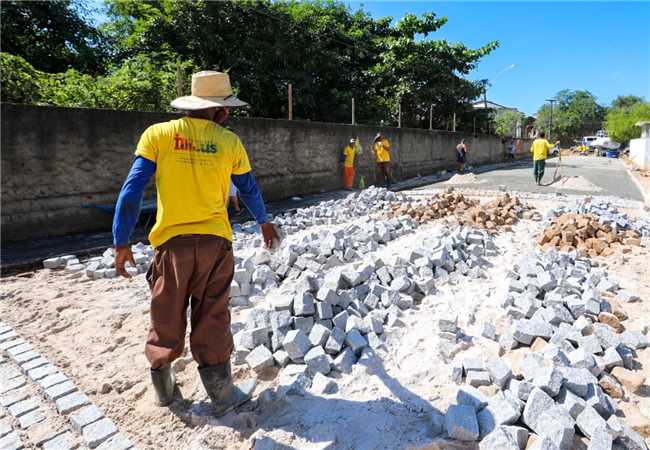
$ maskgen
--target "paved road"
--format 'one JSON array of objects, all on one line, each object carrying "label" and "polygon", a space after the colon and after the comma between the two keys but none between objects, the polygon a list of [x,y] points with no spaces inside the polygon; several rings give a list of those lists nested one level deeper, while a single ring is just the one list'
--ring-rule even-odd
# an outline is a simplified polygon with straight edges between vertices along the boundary
[{"label": "paved road", "polygon": [[[531,162],[477,174],[477,178],[483,182],[456,186],[477,189],[495,190],[504,185],[509,190],[538,193],[551,193],[560,192],[565,194],[614,196],[625,199],[643,201],[643,196],[626,170],[621,160],[597,157],[564,156],[559,173],[564,177],[583,177],[598,188],[594,190],[574,190],[561,188],[558,183],[553,181],[555,170],[558,164],[557,158],[548,160],[542,186],[537,186],[534,182]],[[430,187],[439,187],[438,183],[430,185]]]}]

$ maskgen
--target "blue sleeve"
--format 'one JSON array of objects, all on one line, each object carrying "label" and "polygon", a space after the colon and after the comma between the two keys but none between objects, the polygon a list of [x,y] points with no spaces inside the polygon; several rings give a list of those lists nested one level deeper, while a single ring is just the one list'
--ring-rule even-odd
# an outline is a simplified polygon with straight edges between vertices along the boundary
[{"label": "blue sleeve", "polygon": [[113,220],[113,241],[114,245],[124,245],[128,244],[130,236],[137,222],[140,212],[143,194],[145,186],[155,172],[156,168],[155,163],[143,157],[137,156],[134,161],[118,197]]},{"label": "blue sleeve", "polygon": [[242,175],[232,175],[231,178],[234,184],[239,191],[239,196],[254,217],[258,224],[263,224],[267,222],[267,213],[261,193],[254,177],[251,172],[249,172]]}]

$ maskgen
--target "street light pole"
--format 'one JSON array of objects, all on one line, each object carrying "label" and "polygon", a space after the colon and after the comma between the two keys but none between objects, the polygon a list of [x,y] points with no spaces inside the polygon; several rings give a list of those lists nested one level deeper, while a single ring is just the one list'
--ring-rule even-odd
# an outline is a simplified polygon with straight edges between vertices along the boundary
[{"label": "street light pole", "polygon": [[551,140],[552,127],[553,123],[553,115],[554,103],[558,101],[555,99],[546,99],[546,101],[550,102],[551,107],[550,120],[549,128],[548,139]]}]

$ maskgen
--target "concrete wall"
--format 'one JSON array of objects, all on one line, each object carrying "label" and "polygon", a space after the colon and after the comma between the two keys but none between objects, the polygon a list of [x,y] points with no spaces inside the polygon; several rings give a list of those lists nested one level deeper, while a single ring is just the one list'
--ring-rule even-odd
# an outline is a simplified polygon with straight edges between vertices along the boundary
[{"label": "concrete wall", "polygon": [[[2,107],[2,212],[1,216],[2,238],[9,241],[110,228],[111,218],[109,214],[81,206],[90,204],[114,203],[122,183],[128,171],[139,136],[150,124],[179,117],[173,114],[45,107],[4,103]],[[382,130],[392,143],[393,172],[399,178],[430,174],[439,170],[455,167],[455,146],[463,136],[470,147],[469,160],[470,164],[484,164],[504,160],[504,146],[495,136],[472,137],[450,132],[375,127],[265,119],[232,118],[228,124],[241,138],[249,153],[254,172],[268,201],[341,188],[341,166],[338,153],[353,135],[361,139],[364,150],[358,165],[358,172],[364,175],[368,186],[375,180],[374,161],[370,146],[375,133]],[[147,193],[150,198],[154,189],[152,185]]]},{"label": "concrete wall", "polygon": [[637,139],[632,139],[630,142],[630,158],[642,169],[650,169],[650,137],[642,137]]}]

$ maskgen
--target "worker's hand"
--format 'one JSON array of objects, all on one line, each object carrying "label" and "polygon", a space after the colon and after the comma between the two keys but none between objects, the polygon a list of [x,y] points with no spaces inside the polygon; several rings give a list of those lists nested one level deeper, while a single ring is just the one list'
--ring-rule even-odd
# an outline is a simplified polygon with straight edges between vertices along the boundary
[{"label": "worker's hand", "polygon": [[126,278],[131,278],[131,275],[127,272],[125,268],[125,264],[128,260],[134,267],[136,266],[132,252],[129,244],[121,246],[115,246],[115,267],[118,274]]},{"label": "worker's hand", "polygon": [[269,249],[273,247],[275,239],[279,242],[281,240],[276,228],[272,222],[268,222],[261,225],[261,229],[264,241],[265,247]]},{"label": "worker's hand", "polygon": [[557,140],[555,144],[556,145],[560,145],[560,140]]}]

